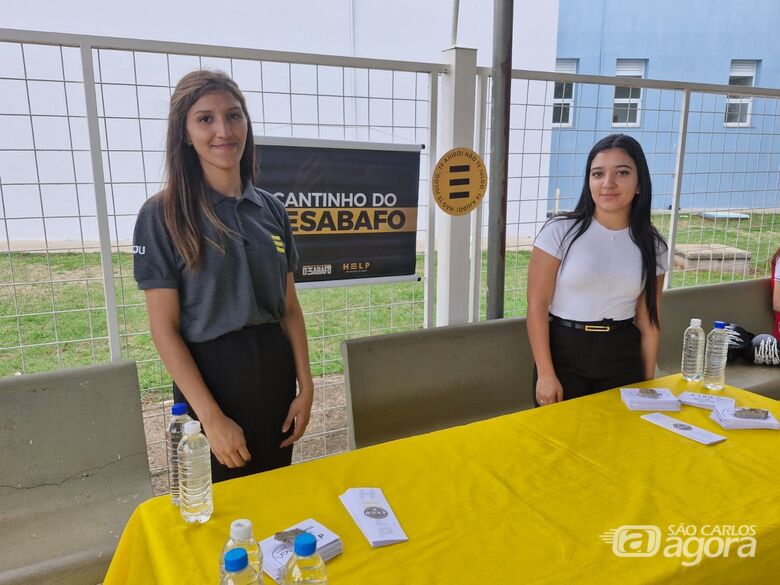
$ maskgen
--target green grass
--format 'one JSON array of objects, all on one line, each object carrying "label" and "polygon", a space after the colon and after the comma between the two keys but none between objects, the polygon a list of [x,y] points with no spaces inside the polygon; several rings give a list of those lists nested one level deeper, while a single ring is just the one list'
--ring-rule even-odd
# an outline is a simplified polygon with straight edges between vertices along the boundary
[{"label": "green grass", "polygon": [[[0,256],[0,376],[35,372],[107,361],[110,357],[101,264],[98,253],[62,253],[40,254],[13,252]],[[299,295],[306,317],[314,376],[342,372],[340,342],[347,338],[410,330],[422,327],[424,318],[424,281],[304,290]],[[780,244],[780,214],[753,214],[749,220],[708,221],[683,213],[678,222],[678,244],[721,244],[748,250],[751,254],[749,269],[739,274],[675,270],[672,282],[675,287],[761,277],[768,274],[768,260]],[[122,355],[138,361],[140,382],[146,399],[155,399],[168,394],[171,380],[160,363],[150,337],[143,296],[136,288],[132,275],[132,256],[127,253],[115,253],[113,257],[116,294],[119,316]],[[526,279],[530,250],[513,250],[506,253],[505,288],[505,313],[507,317],[524,315],[526,311]],[[481,319],[485,316],[487,255],[484,251],[482,259]],[[660,231],[668,237],[670,216],[661,214],[653,218]],[[423,275],[424,258],[417,257],[417,275]]]}]

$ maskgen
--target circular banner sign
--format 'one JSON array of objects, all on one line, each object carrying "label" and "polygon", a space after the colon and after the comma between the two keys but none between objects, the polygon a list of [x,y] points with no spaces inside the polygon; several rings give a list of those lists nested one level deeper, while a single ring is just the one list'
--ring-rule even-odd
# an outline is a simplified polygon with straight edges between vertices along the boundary
[{"label": "circular banner sign", "polygon": [[465,147],[456,147],[444,154],[438,162],[433,173],[432,182],[432,190],[435,201],[441,210],[450,215],[457,216],[464,215],[476,209],[486,192],[488,177],[484,162],[477,152]]}]

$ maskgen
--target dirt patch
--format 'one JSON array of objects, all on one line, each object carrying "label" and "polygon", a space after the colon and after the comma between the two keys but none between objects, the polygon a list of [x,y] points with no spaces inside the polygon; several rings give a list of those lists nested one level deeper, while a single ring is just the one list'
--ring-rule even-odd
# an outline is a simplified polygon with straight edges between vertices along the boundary
[{"label": "dirt patch", "polygon": [[[346,399],[343,375],[329,375],[315,379],[315,392],[311,420],[303,437],[296,443],[293,453],[293,463],[319,458],[348,450],[347,419]],[[150,471],[155,495],[168,493],[168,459],[165,440],[165,430],[168,423],[172,400],[156,401],[148,398],[143,401],[142,409]]]}]

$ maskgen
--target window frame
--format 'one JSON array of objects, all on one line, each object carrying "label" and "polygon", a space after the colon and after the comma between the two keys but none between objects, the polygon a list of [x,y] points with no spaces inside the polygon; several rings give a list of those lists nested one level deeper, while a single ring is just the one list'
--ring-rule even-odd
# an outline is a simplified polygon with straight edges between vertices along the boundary
[{"label": "window frame", "polygon": [[[724,112],[724,127],[731,128],[737,128],[752,127],[752,113],[753,97],[739,94],[726,94],[726,104]],[[729,77],[729,81],[728,85],[735,87],[755,87],[758,64],[758,60],[732,60],[730,64]],[[746,106],[744,122],[740,118],[735,122],[728,122],[729,110],[730,105]],[[739,78],[750,77],[750,85],[743,85],[732,83],[732,78]]]},{"label": "window frame", "polygon": [[[643,88],[638,88],[626,86],[619,86],[616,81],[613,94],[612,115],[611,127],[616,128],[635,128],[641,126],[642,114],[642,100]],[[645,60],[626,59],[617,59],[615,77],[619,77],[639,79],[644,79],[646,68],[646,64]],[[615,110],[622,109],[626,110],[628,119],[628,114],[631,110],[630,105],[636,105],[636,118],[635,122],[615,122]],[[628,87],[629,91],[629,97],[625,98],[619,98],[615,96],[616,92],[619,87]],[[636,90],[640,94],[636,97],[632,97],[632,91]]]},{"label": "window frame", "polygon": [[[572,128],[574,124],[575,83],[571,82],[554,82],[551,124],[552,128]],[[578,65],[578,59],[556,59],[556,67],[555,69],[557,73],[577,73]],[[568,120],[565,122],[555,122],[555,116],[556,107],[561,108],[560,112],[568,111]],[[562,98],[555,98],[559,85],[561,89]],[[567,99],[566,94],[567,86],[571,88],[571,95]]]}]

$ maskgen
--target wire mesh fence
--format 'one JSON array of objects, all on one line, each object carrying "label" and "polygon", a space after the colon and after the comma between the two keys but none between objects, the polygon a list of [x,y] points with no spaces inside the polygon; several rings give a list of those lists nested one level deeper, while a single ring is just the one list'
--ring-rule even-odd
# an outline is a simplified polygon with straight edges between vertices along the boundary
[{"label": "wire mesh fence", "polygon": [[[526,310],[526,275],[533,239],[550,215],[573,208],[582,193],[587,155],[595,142],[611,133],[625,133],[634,136],[644,147],[653,180],[653,222],[672,246],[672,267],[667,287],[688,286],[767,276],[771,257],[780,244],[780,137],[777,126],[779,91],[753,89],[751,94],[734,94],[734,87],[644,80],[516,71],[513,75],[508,164],[507,242],[505,284],[505,316],[523,316]],[[487,213],[482,214],[483,251],[481,260],[479,318],[485,319]],[[734,123],[733,102],[743,105],[741,123]],[[490,108],[488,90],[483,108]]]},{"label": "wire mesh fence", "polygon": [[[234,77],[245,95],[255,135],[430,145],[435,126],[430,107],[431,78],[438,70],[422,65],[351,59],[318,59],[298,56],[204,47],[183,46],[137,42],[117,47],[88,47],[93,72],[99,149],[103,169],[108,242],[103,242],[110,257],[121,357],[137,361],[153,474],[161,475],[167,465],[164,450],[165,407],[172,383],[152,344],[143,297],[133,278],[131,240],[136,214],[145,200],[160,190],[163,178],[165,136],[169,99],[179,77],[198,68],[218,69]],[[1,241],[5,244],[0,265],[0,375],[11,375],[111,360],[109,316],[113,308],[107,304],[91,147],[82,63],[84,39],[72,37],[74,46],[20,41],[0,42],[0,203],[2,207]],[[347,448],[340,343],[344,338],[420,328],[425,321],[425,241],[428,222],[428,150],[421,152],[420,203],[418,213],[417,281],[302,290],[299,295],[306,314],[313,371],[318,385],[314,419],[295,456],[299,459]]]},{"label": "wire mesh fence", "polygon": [[[144,402],[152,472],[162,477],[166,464],[163,439],[171,381],[157,355],[150,336],[143,295],[137,290],[132,272],[131,236],[136,215],[143,202],[161,189],[168,102],[179,77],[197,68],[219,69],[233,76],[244,92],[256,136],[435,145],[438,78],[444,66],[38,33],[0,37],[0,376],[103,362],[118,356],[137,360]],[[635,135],[644,147],[654,180],[653,220],[672,246],[674,261],[669,286],[684,286],[766,276],[769,258],[780,243],[780,134],[777,127],[779,91],[621,78],[515,71],[513,75],[510,129],[505,306],[507,316],[525,315],[526,273],[532,240],[550,213],[571,209],[581,194],[586,156],[596,140],[614,131]],[[422,150],[419,190],[417,282],[301,290],[317,387],[314,418],[295,455],[299,460],[347,448],[346,419],[340,344],[344,338],[416,329],[431,323],[435,266],[429,190],[430,148]],[[487,208],[475,215],[474,318],[485,318]],[[489,160],[490,108],[489,70],[480,70],[476,119],[480,121],[479,148]]]}]

